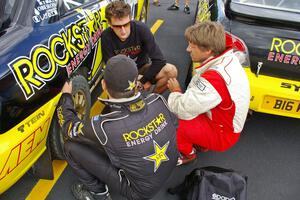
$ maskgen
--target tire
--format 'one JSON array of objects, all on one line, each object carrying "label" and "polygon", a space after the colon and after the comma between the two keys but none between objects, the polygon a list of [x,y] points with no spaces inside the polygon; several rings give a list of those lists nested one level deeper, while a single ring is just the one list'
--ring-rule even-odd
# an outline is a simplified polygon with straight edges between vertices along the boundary
[{"label": "tire", "polygon": [[[71,79],[72,81],[72,93],[75,106],[75,109],[79,118],[84,121],[88,119],[89,117],[91,106],[91,96],[89,90],[89,86],[87,80],[81,75],[76,75]],[[52,158],[54,159],[58,159],[62,160],[65,159],[63,146],[67,138],[63,134],[59,124],[58,121],[56,113],[55,113],[53,117],[52,122],[50,127],[49,138]]]}]

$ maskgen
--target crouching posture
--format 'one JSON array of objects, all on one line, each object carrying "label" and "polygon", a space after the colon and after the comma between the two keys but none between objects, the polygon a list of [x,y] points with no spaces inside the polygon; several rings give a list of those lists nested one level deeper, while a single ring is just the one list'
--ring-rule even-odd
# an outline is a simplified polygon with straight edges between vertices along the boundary
[{"label": "crouching posture", "polygon": [[178,165],[193,161],[196,157],[196,149],[205,149],[217,151],[224,151],[230,148],[238,141],[245,122],[248,110],[250,98],[250,92],[248,80],[246,74],[234,53],[232,48],[226,48],[225,41],[225,33],[222,25],[215,22],[204,22],[190,27],[185,31],[185,35],[189,43],[187,49],[190,54],[192,61],[203,63],[195,69],[195,74],[188,86],[187,90],[183,94],[176,78],[168,80],[168,86],[171,93],[169,96],[168,101],[171,111],[177,114],[179,119],[179,124],[177,132],[177,139],[178,149],[182,155],[178,160]]},{"label": "crouching posture", "polygon": [[102,99],[103,102],[111,107],[111,112],[107,114],[93,117],[90,121],[82,122],[77,116],[75,111],[71,93],[71,83],[66,83],[62,91],[63,93],[58,108],[58,112],[64,117],[61,119],[63,131],[69,138],[65,145],[65,152],[67,161],[78,177],[80,182],[76,183],[72,186],[72,193],[76,199],[111,199],[108,191],[112,191],[129,199],[137,200],[148,199],[152,198],[160,189],[175,167],[178,155],[176,144],[176,131],[172,114],[168,109],[166,101],[159,94],[153,94],[144,99],[136,88],[138,73],[135,62],[129,58],[123,55],[117,55],[108,60],[102,83],[103,90],[108,93],[109,99]]}]

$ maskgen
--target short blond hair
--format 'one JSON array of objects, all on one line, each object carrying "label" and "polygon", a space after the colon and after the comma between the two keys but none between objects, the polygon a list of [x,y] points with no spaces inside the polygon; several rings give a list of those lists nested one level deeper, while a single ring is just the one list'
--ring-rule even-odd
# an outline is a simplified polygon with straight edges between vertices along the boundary
[{"label": "short blond hair", "polygon": [[202,48],[213,51],[214,55],[218,55],[222,53],[226,48],[225,33],[223,26],[219,23],[217,22],[206,21],[204,22],[198,23],[187,28],[185,32],[185,36],[188,41],[196,45],[200,48]]}]

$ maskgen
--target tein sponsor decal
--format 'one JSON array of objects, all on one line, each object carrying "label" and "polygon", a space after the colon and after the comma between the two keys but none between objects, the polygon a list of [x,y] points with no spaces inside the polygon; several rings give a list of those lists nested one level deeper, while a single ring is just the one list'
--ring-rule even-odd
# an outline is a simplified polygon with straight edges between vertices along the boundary
[{"label": "tein sponsor decal", "polygon": [[284,64],[288,64],[297,66],[300,65],[300,42],[289,39],[275,38],[273,38],[271,46],[270,51],[268,54],[268,61],[284,63]]},{"label": "tein sponsor decal", "polygon": [[46,112],[42,111],[41,112],[34,116],[29,120],[23,124],[18,127],[18,131],[22,132],[23,134],[25,127],[27,127],[29,128],[30,127],[43,117],[45,114],[45,113]]},{"label": "tein sponsor decal", "polygon": [[[79,9],[77,11],[83,15],[83,16],[75,22],[70,24],[56,34],[51,35],[47,45],[39,44],[35,46],[31,49],[29,57],[21,56],[11,61],[8,65],[12,72],[25,97],[27,100],[35,94],[35,90],[41,90],[46,84],[48,82],[54,78],[59,67],[65,68],[69,74],[76,70],[87,57],[91,51],[91,47],[93,48],[100,39],[103,29],[103,24],[107,21],[101,17],[101,9],[94,11]],[[45,63],[41,67],[40,63]],[[63,48],[62,52],[58,51]]]}]

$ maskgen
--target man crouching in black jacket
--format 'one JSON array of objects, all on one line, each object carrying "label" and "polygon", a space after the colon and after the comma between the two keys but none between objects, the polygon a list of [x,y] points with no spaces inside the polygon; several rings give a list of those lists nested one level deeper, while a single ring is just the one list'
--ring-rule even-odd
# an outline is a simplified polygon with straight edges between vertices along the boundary
[{"label": "man crouching in black jacket", "polygon": [[[135,200],[150,199],[157,193],[172,172],[176,165],[178,154],[176,143],[176,130],[172,113],[168,109],[165,99],[161,96],[157,94],[152,94],[145,98],[137,91],[136,87],[138,72],[135,62],[131,59],[123,55],[117,55],[108,60],[102,83],[103,90],[107,92],[109,99],[102,99],[103,102],[111,107],[111,112],[107,114],[93,117],[89,122],[83,122],[77,117],[71,94],[72,90],[72,83],[65,83],[57,110],[63,131],[70,138],[65,144],[65,152],[67,161],[78,177],[80,182],[76,183],[72,186],[72,193],[76,199],[111,199],[108,190],[115,191],[126,198]],[[91,140],[98,145],[90,145],[82,140]]]}]

